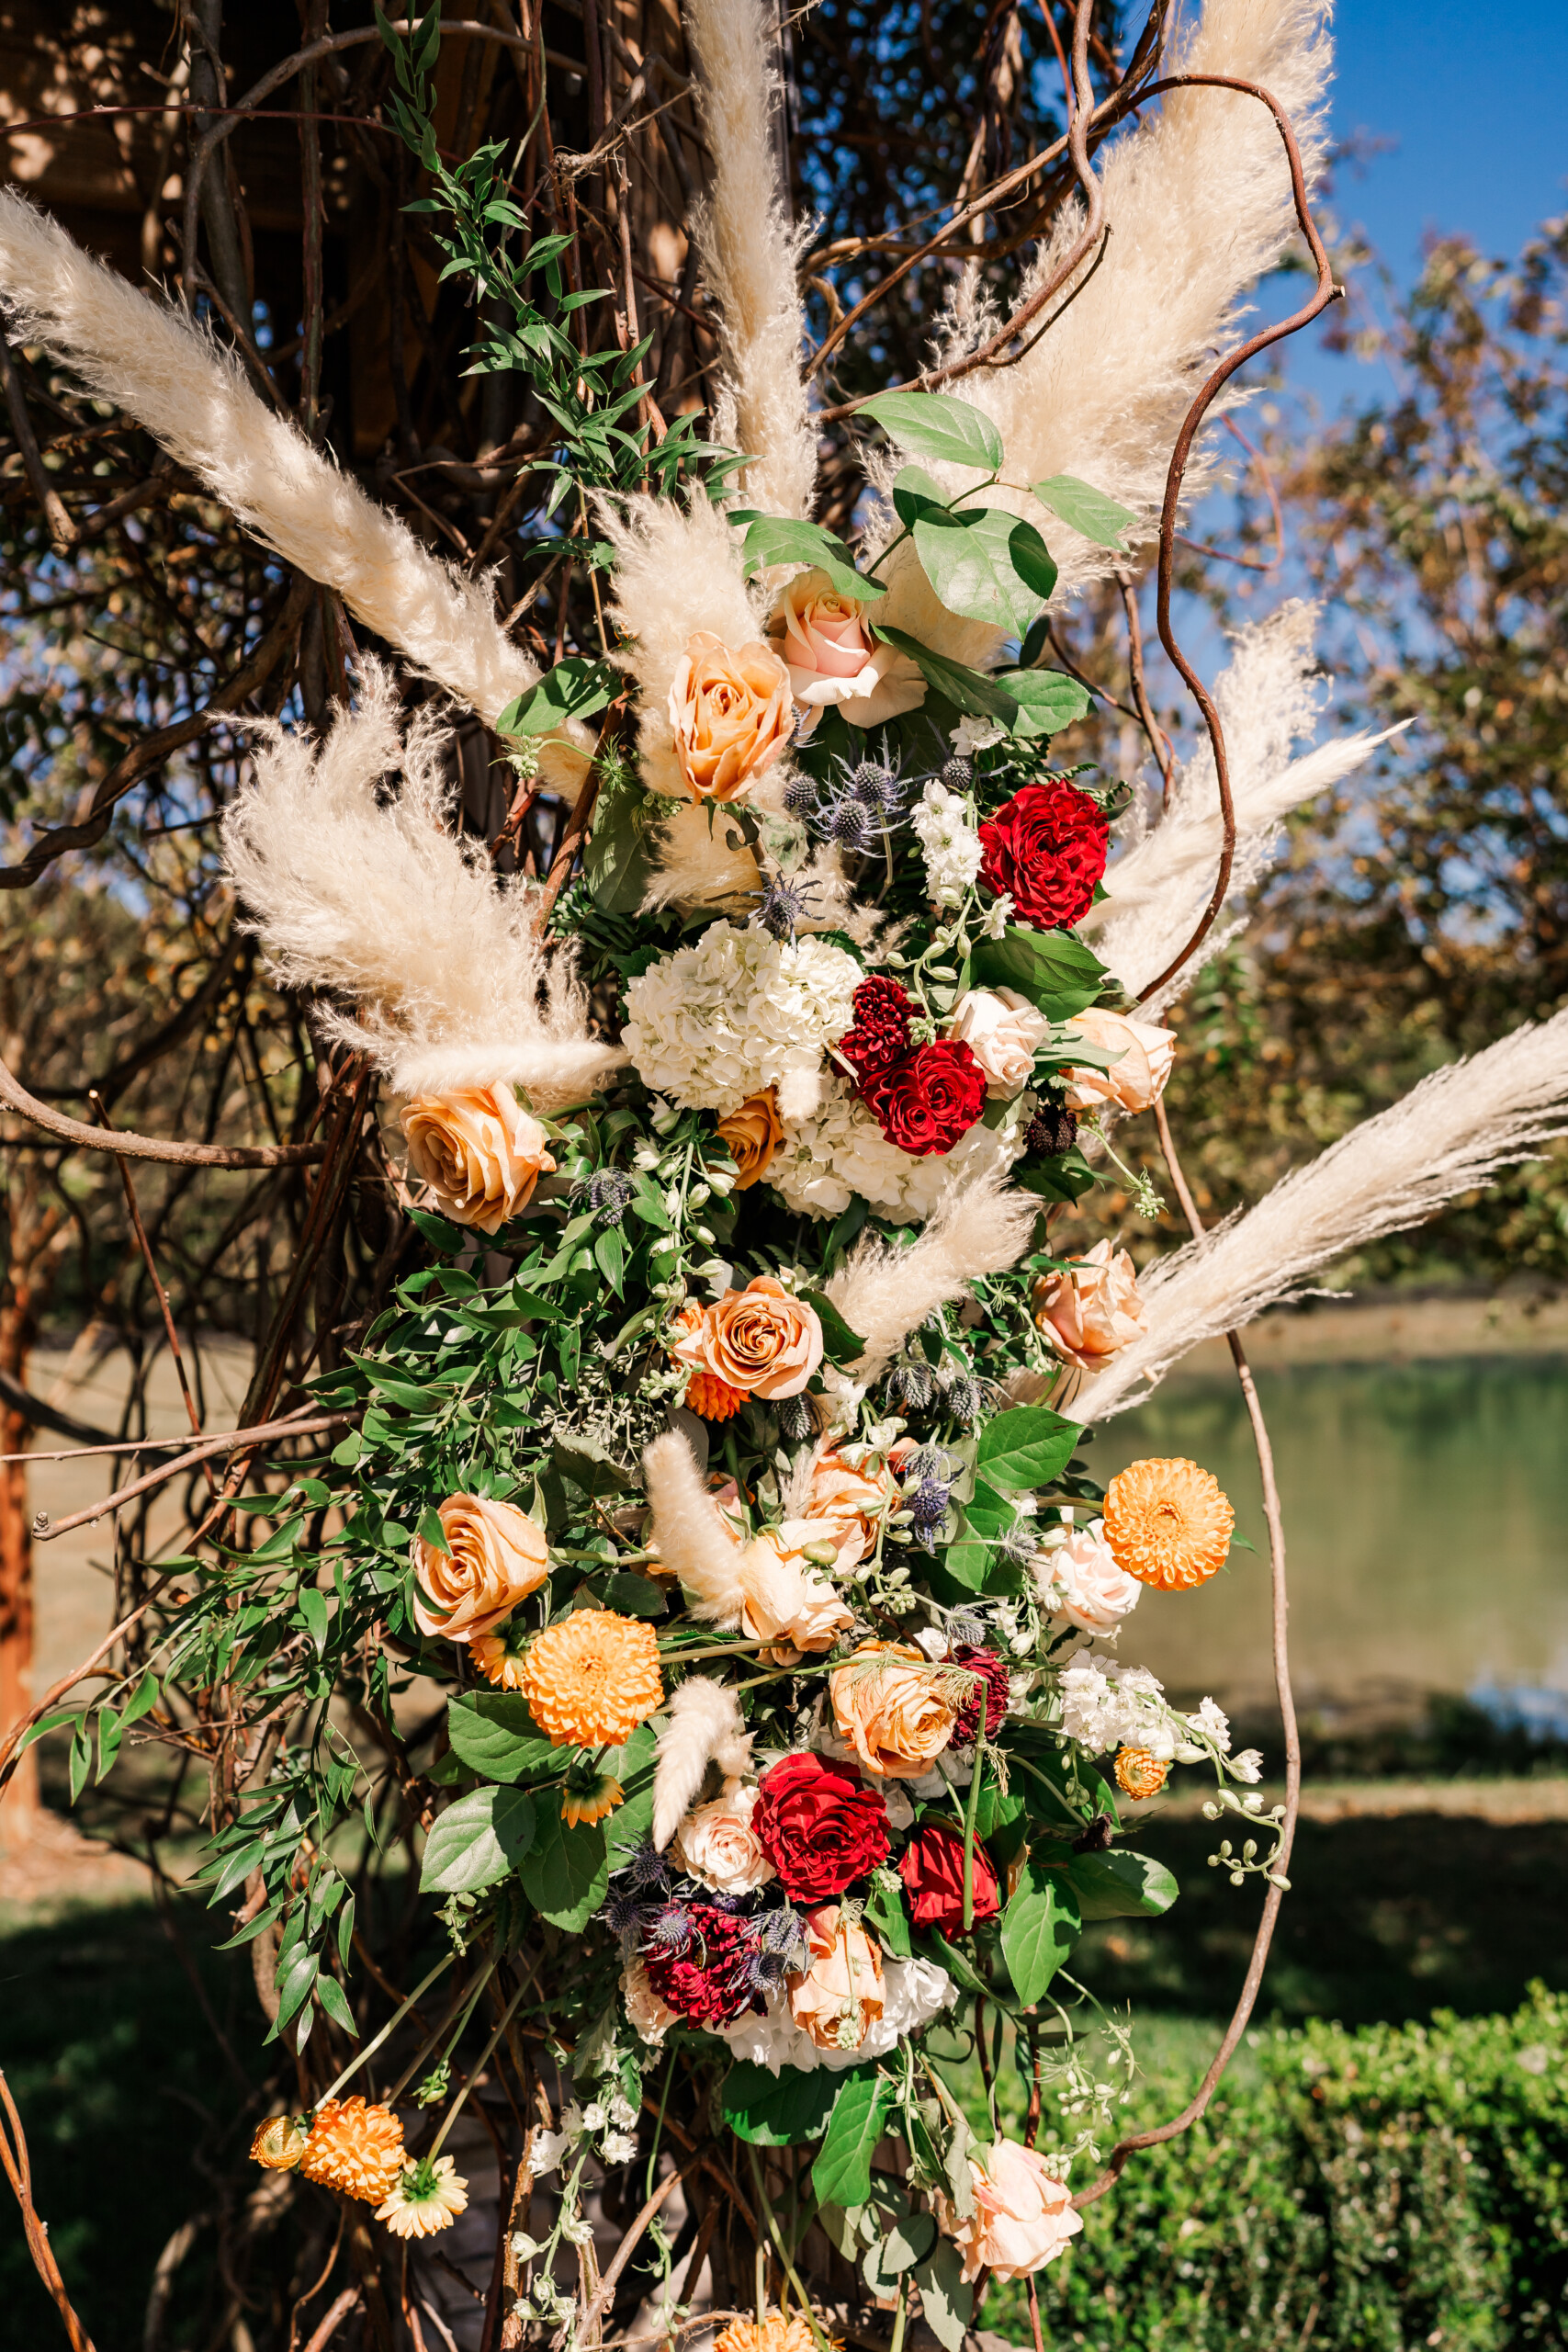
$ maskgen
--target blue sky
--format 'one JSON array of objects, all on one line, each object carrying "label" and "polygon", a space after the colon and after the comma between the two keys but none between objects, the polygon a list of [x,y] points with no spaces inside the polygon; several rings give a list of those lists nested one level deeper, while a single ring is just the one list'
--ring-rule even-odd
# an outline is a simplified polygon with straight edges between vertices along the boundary
[{"label": "blue sky", "polygon": [[[1337,171],[1333,209],[1342,224],[1363,229],[1402,287],[1417,274],[1423,236],[1429,231],[1466,232],[1488,254],[1511,255],[1542,218],[1568,209],[1568,0],[1340,0],[1336,14],[1337,70],[1333,113],[1335,134],[1392,142],[1361,164],[1345,161]],[[1333,403],[1367,374],[1359,365],[1307,352],[1319,339],[1311,329],[1291,349],[1291,374]]]}]

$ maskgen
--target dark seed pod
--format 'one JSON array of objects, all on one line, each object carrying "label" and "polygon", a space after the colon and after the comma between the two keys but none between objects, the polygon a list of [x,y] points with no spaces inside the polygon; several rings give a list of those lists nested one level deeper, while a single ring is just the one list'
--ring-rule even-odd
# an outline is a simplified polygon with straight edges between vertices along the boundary
[{"label": "dark seed pod", "polygon": [[815,1432],[816,1417],[808,1398],[802,1395],[779,1400],[777,1410],[781,1433],[788,1443],[803,1443]]},{"label": "dark seed pod", "polygon": [[857,764],[849,776],[849,788],[855,800],[869,809],[879,810],[887,805],[889,793],[896,793],[896,779],[891,770],[876,761],[866,760]]},{"label": "dark seed pod", "polygon": [[883,1389],[887,1401],[897,1411],[904,1414],[920,1413],[930,1408],[936,1393],[935,1379],[930,1368],[919,1361],[906,1361],[895,1364],[886,1376]]},{"label": "dark seed pod", "polygon": [[979,1385],[968,1374],[953,1374],[942,1383],[942,1396],[947,1411],[954,1420],[966,1427],[975,1422],[980,1409],[981,1395]]},{"label": "dark seed pod", "polygon": [[1060,1156],[1068,1150],[1076,1141],[1078,1130],[1077,1115],[1062,1103],[1046,1101],[1041,1103],[1025,1132],[1025,1147],[1028,1153],[1049,1158]]},{"label": "dark seed pod", "polygon": [[786,787],[783,805],[789,815],[804,818],[813,811],[816,801],[816,786],[810,777],[797,774]]},{"label": "dark seed pod", "polygon": [[965,793],[971,788],[973,778],[972,762],[962,756],[954,756],[942,768],[939,780],[948,789],[955,793]]}]

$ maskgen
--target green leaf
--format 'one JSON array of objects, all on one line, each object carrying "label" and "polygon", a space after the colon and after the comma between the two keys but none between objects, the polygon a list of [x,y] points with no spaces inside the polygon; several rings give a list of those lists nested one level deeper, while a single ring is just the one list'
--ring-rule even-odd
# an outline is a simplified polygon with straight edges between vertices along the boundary
[{"label": "green leaf", "polygon": [[554,1440],[550,1458],[558,1475],[572,1481],[586,1496],[602,1497],[627,1491],[627,1476],[606,1449],[592,1439],[576,1435],[559,1435]]},{"label": "green leaf", "polygon": [[1013,732],[1022,740],[1048,738],[1083,717],[1091,706],[1091,695],[1077,680],[1056,671],[1025,668],[998,672],[998,681],[1020,706],[1021,716]]},{"label": "green leaf", "polygon": [[545,735],[558,728],[567,718],[585,718],[606,707],[623,684],[620,673],[607,662],[573,654],[556,663],[536,684],[503,708],[494,724],[499,734],[528,737]]},{"label": "green leaf", "polygon": [[429,1244],[442,1254],[451,1256],[458,1255],[468,1244],[470,1236],[444,1218],[425,1211],[412,1208],[407,1213],[416,1228]]},{"label": "green leaf", "polygon": [[765,2068],[747,2061],[731,2066],[720,2088],[720,2105],[727,2122],[739,2137],[759,2146],[775,2147],[796,2144],[820,2137],[832,2113],[840,2078],[824,2069],[804,2074],[791,2067],[775,2076]]},{"label": "green leaf", "polygon": [[420,1890],[445,1894],[477,1891],[505,1876],[533,1844],[535,1808],[526,1792],[486,1785],[459,1798],[436,1819],[428,1836],[421,1872]]},{"label": "green leaf", "polygon": [[544,1825],[536,1846],[524,1861],[521,1875],[525,1892],[541,1916],[569,1933],[580,1935],[605,1900],[609,1871],[604,1823],[569,1826],[554,1813]]},{"label": "green leaf", "polygon": [[1070,474],[1060,474],[1032,484],[1033,493],[1040,503],[1095,544],[1122,553],[1125,551],[1123,533],[1137,518],[1134,514],[1101,492]]},{"label": "green leaf", "polygon": [[843,2075],[822,2148],[812,2168],[812,2186],[818,2199],[850,2207],[864,2203],[871,2193],[871,2158],[898,2097],[897,2085],[869,2066]]},{"label": "green leaf", "polygon": [[315,1993],[322,2007],[333,2021],[354,2039],[359,2039],[358,2029],[343,1989],[334,1977],[323,1972],[319,1973],[315,1981]]},{"label": "green leaf", "polygon": [[[914,525],[913,540],[933,590],[950,611],[993,625],[1021,638],[1055,584],[1055,570],[1039,533],[1001,508],[970,508],[946,514],[925,513]],[[1044,577],[1051,583],[1042,594],[1033,583]]]},{"label": "green leaf", "polygon": [[977,1480],[973,1495],[964,1502],[964,1514],[966,1526],[979,1537],[995,1541],[1008,1534],[1016,1523],[1017,1514],[1013,1506],[994,1487]]},{"label": "green leaf", "polygon": [[611,1609],[626,1614],[647,1620],[656,1619],[667,1613],[668,1603],[662,1589],[652,1579],[628,1572],[616,1575],[609,1582],[604,1595]]},{"label": "green leaf", "polygon": [[914,2275],[920,2292],[922,2314],[943,2352],[961,2352],[973,2313],[974,2286],[964,2281],[962,2257],[951,2240],[941,2239],[928,2260],[917,2266]]},{"label": "green leaf", "polygon": [[627,1853],[649,1837],[651,1829],[658,1731],[667,1718],[657,1717],[638,1726],[623,1748],[606,1759],[606,1767],[622,1784],[625,1800],[606,1822],[606,1839],[612,1868],[620,1867]]},{"label": "green leaf", "polygon": [[744,541],[746,578],[777,565],[802,563],[823,571],[832,587],[843,594],[867,603],[887,593],[884,582],[863,576],[856,569],[852,552],[832,534],[810,523],[795,519],[752,514],[743,510],[730,519],[747,524]]},{"label": "green leaf", "polygon": [[1044,1407],[1017,1407],[997,1416],[983,1429],[978,1444],[977,1467],[989,1486],[1015,1491],[1035,1489],[1048,1485],[1066,1466],[1083,1432],[1081,1428]]},{"label": "green leaf", "polygon": [[1137,1915],[1158,1916],[1172,1907],[1179,1888],[1169,1869],[1148,1856],[1123,1849],[1097,1854],[1074,1854],[1067,1873],[1085,1920]]},{"label": "green leaf", "polygon": [[634,788],[621,788],[601,797],[595,808],[591,833],[583,854],[583,873],[595,903],[604,913],[635,915],[646,895],[652,866],[646,838],[652,814],[646,795]]},{"label": "green leaf", "polygon": [[910,1928],[903,1897],[902,1883],[895,1871],[881,1867],[872,1876],[864,1914],[883,1947],[902,1959],[911,1956]]},{"label": "green leaf", "polygon": [[945,510],[952,503],[941,484],[918,466],[910,465],[900,469],[893,483],[893,496],[896,512],[900,522],[910,528],[924,513]]},{"label": "green leaf", "polygon": [[607,1227],[595,1237],[593,1250],[595,1260],[615,1296],[622,1297],[626,1254],[625,1243],[619,1229],[614,1227]]},{"label": "green leaf", "polygon": [[1077,1201],[1100,1179],[1098,1172],[1075,1146],[1065,1154],[1059,1155],[1036,1167],[1013,1170],[1013,1181],[1023,1189],[1053,1201]]},{"label": "green leaf", "polygon": [[815,1310],[821,1324],[826,1355],[835,1365],[847,1366],[856,1362],[865,1353],[867,1341],[848,1324],[823,1291],[810,1290],[801,1294],[802,1299]]},{"label": "green leaf", "polygon": [[1070,1954],[1083,1924],[1073,1889],[1063,1883],[1062,1874],[1027,1861],[1018,1885],[1003,1914],[1001,1935],[1002,1950],[1019,2002],[1026,2007],[1039,2000]]},{"label": "green leaf", "polygon": [[1020,707],[1010,695],[998,688],[989,677],[938,654],[905,631],[873,622],[872,634],[894,645],[913,660],[928,681],[961,712],[997,718],[1011,730],[1017,721]]},{"label": "green leaf", "polygon": [[862,413],[874,417],[896,442],[918,455],[994,472],[1001,467],[1004,455],[1002,439],[992,421],[973,404],[951,395],[917,392],[897,392],[881,395],[863,404]]},{"label": "green leaf", "polygon": [[313,1645],[319,1653],[325,1648],[328,1632],[328,1610],[325,1596],[314,1587],[306,1587],[299,1591],[299,1607]]},{"label": "green leaf", "polygon": [[563,1770],[569,1759],[568,1752],[554,1746],[534,1722],[522,1694],[498,1691],[477,1691],[452,1698],[448,1709],[448,1734],[453,1750],[464,1765],[494,1782],[513,1784],[527,1775]]},{"label": "green leaf", "polygon": [[1096,1001],[1107,974],[1093,951],[1068,931],[1041,932],[1013,924],[1000,941],[982,940],[975,945],[971,959],[972,985],[984,988],[1011,987],[1026,996],[1049,1020],[1065,1021]]}]

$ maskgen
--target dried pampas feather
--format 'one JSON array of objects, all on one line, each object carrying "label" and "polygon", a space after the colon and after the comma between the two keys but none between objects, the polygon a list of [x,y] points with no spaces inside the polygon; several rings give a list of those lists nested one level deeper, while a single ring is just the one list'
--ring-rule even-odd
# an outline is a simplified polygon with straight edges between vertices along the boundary
[{"label": "dried pampas feather", "polygon": [[[488,723],[540,675],[536,666],[499,627],[487,582],[468,578],[427,551],[400,520],[379,506],[252,390],[238,359],[167,302],[143,294],[79,248],[67,233],[13,190],[0,189],[0,296],[12,310],[12,334],[44,345],[96,394],[135,417],[255,536],[301,572],[336,591],[355,615]],[[581,781],[589,739],[579,726],[573,741],[552,741],[546,750],[546,780],[568,788]]]},{"label": "dried pampas feather", "polygon": [[1360,1125],[1308,1166],[1286,1176],[1262,1202],[1160,1262],[1139,1281],[1150,1329],[1084,1387],[1072,1409],[1078,1419],[1100,1419],[1141,1401],[1174,1363],[1204,1340],[1244,1326],[1269,1306],[1296,1295],[1313,1274],[1378,1238],[1420,1222],[1454,1197],[1485,1182],[1501,1167],[1531,1156],[1540,1145],[1568,1130],[1568,1011],[1543,1023],[1526,1025],[1479,1055],[1429,1074],[1398,1104]]},{"label": "dried pampas feather", "polygon": [[750,1762],[751,1735],[745,1729],[734,1690],[701,1675],[692,1675],[673,1691],[668,1725],[659,1736],[655,1764],[652,1838],[656,1850],[664,1851],[701,1788],[710,1761],[716,1761],[727,1779],[743,1775]]},{"label": "dried pampas feather", "polygon": [[907,1249],[868,1238],[826,1284],[826,1295],[866,1345],[864,1353],[851,1369],[856,1381],[868,1384],[936,1307],[964,1295],[974,1279],[1004,1271],[1017,1261],[1030,1242],[1040,1206],[1033,1196],[1009,1187],[1006,1171],[992,1169],[964,1190],[947,1193],[939,1202],[919,1238]]},{"label": "dried pampas feather", "polygon": [[[402,740],[399,700],[388,671],[369,658],[363,662],[359,707],[340,716],[319,747],[270,721],[247,721],[257,741],[254,785],[225,811],[221,842],[230,876],[282,985],[335,991],[350,999],[355,1012],[322,1011],[326,1033],[367,1054],[405,1092],[428,1093],[512,1080],[526,1086],[536,1108],[553,1110],[581,1100],[627,1060],[624,1051],[588,1035],[586,1001],[560,948],[548,954],[535,933],[526,887],[498,883],[486,864],[450,832],[439,719],[421,711]],[[377,787],[394,772],[402,775],[399,797],[382,807]]]},{"label": "dried pampas feather", "polygon": [[[1313,728],[1324,694],[1312,657],[1315,607],[1292,601],[1263,622],[1237,632],[1231,661],[1213,689],[1224,729],[1236,823],[1236,839],[1227,909],[1238,910],[1279,849],[1282,819],[1354,772],[1399,729],[1340,739],[1292,762],[1292,745]],[[1205,738],[1192,760],[1175,775],[1160,822],[1108,869],[1105,898],[1090,910],[1082,925],[1101,958],[1134,995],[1162,972],[1192,933],[1213,885],[1224,838],[1212,746]],[[1181,991],[1235,930],[1224,928],[1223,914],[1202,954],[1187,966],[1149,1010],[1159,1010]]]},{"label": "dried pampas feather", "polygon": [[[1111,495],[1138,516],[1131,539],[1150,537],[1162,503],[1168,454],[1195,390],[1222,354],[1237,343],[1241,294],[1276,264],[1296,229],[1287,163],[1271,113],[1254,97],[1207,88],[1173,91],[1098,156],[1109,235],[1054,300],[1055,323],[1024,356],[1004,368],[978,368],[947,388],[990,414],[1004,437],[1010,478],[1029,482],[1069,471]],[[1310,188],[1325,153],[1325,96],[1331,62],[1325,0],[1210,0],[1173,68],[1259,83],[1280,102],[1294,128]],[[1109,573],[1126,559],[1092,544],[1025,499],[1016,508],[1043,526],[1066,592]],[[968,285],[954,302],[943,358],[961,356],[996,330],[997,320]],[[1020,289],[1021,304],[1064,263],[1084,226],[1080,203],[1068,206]],[[1187,503],[1200,496],[1212,471],[1200,449],[1186,471]]]},{"label": "dried pampas feather", "polygon": [[746,1597],[742,1548],[731,1535],[706,1488],[687,1439],[677,1430],[655,1439],[643,1454],[645,1487],[653,1520],[652,1532],[661,1566],[678,1576],[687,1594],[692,1616],[728,1631],[739,1624]]},{"label": "dried pampas feather", "polygon": [[725,379],[716,416],[715,439],[751,458],[744,477],[746,501],[778,515],[810,517],[817,473],[817,439],[799,368],[806,324],[797,290],[796,266],[807,231],[796,230],[788,219],[779,186],[773,120],[783,101],[777,65],[777,17],[761,0],[685,0],[684,19],[695,70],[694,84],[711,160],[705,201],[695,212],[693,227],[719,318]]}]

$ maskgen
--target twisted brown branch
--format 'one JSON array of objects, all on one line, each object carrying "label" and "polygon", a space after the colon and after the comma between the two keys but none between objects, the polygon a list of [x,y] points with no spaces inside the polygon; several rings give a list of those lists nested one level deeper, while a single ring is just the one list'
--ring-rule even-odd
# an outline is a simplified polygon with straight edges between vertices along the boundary
[{"label": "twisted brown branch", "polygon": [[73,2352],[96,2352],[92,2341],[73,2306],[48,2237],[48,2226],[39,2215],[33,2201],[28,2152],[21,2121],[4,2074],[0,2070],[0,2102],[4,2107],[7,2123],[0,2123],[0,2161],[19,2206],[29,2253],[39,2277],[61,2314]]}]

